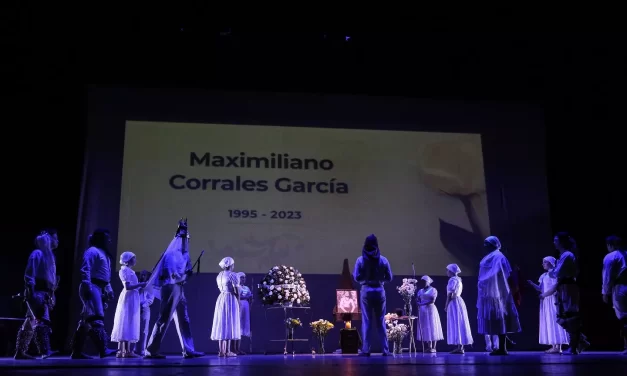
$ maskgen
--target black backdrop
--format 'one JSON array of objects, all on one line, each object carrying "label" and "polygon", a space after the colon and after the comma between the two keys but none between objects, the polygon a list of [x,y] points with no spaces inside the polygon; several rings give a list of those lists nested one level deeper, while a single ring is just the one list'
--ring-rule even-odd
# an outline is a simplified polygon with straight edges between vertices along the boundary
[{"label": "black backdrop", "polygon": [[[2,314],[17,314],[7,298],[21,289],[21,274],[35,234],[43,226],[57,226],[61,237],[59,275],[71,276],[81,176],[86,108],[86,83],[101,83],[118,86],[194,87],[232,90],[289,91],[401,95],[426,98],[513,101],[540,105],[544,109],[547,132],[547,165],[553,230],[569,230],[580,244],[585,327],[596,349],[619,348],[618,325],[611,309],[600,302],[600,267],[604,252],[603,236],[615,232],[624,234],[626,201],[621,184],[624,173],[624,143],[621,133],[625,120],[626,51],[620,48],[624,34],[594,33],[553,33],[545,34],[425,33],[393,34],[353,33],[347,42],[344,33],[237,33],[222,35],[215,30],[169,27],[166,31],[178,34],[154,44],[132,36],[103,45],[100,40],[83,43],[49,34],[50,23],[31,24],[39,34],[26,34],[5,50],[8,85],[3,86],[5,105],[3,135],[4,188],[2,237],[4,258],[1,266]],[[63,279],[53,338],[60,348],[65,342],[67,324],[63,297],[71,283]],[[524,299],[536,299],[528,289]]]}]

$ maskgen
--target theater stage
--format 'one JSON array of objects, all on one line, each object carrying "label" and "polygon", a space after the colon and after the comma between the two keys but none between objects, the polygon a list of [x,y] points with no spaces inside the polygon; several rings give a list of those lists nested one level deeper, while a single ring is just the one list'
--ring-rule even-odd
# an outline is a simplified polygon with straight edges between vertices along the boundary
[{"label": "theater stage", "polygon": [[623,374],[627,366],[627,357],[617,353],[589,352],[577,356],[559,355],[548,355],[537,352],[512,352],[508,357],[490,357],[486,353],[470,352],[462,356],[443,353],[435,355],[407,355],[384,357],[375,354],[369,358],[328,354],[323,356],[301,355],[250,355],[233,358],[219,358],[215,355],[189,360],[173,355],[164,360],[122,359],[110,358],[103,360],[71,360],[66,357],[51,358],[47,360],[19,361],[8,358],[0,358],[0,375],[72,375],[93,376],[116,375],[217,375],[224,376],[265,375],[280,376],[284,375],[321,376],[341,375],[345,376],[390,375],[462,375],[466,376],[479,375],[527,375],[595,375]]}]

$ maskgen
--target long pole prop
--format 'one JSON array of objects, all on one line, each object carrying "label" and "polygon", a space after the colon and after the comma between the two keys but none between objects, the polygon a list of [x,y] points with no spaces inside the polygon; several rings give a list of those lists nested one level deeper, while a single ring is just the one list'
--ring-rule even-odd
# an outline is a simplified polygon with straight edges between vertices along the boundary
[{"label": "long pole prop", "polygon": [[[422,330],[421,321],[421,317],[420,319],[421,313],[420,306],[419,303],[417,307],[418,311],[418,319],[420,338],[422,346],[422,351],[424,355],[425,352],[424,343],[424,339]],[[413,277],[414,280],[416,280],[416,275],[415,270],[414,263],[412,263]]]},{"label": "long pole prop", "polygon": [[[254,279],[255,278],[251,277],[251,300],[249,306],[249,319],[248,317],[249,323],[249,327],[252,316],[252,311],[254,300],[254,295],[255,297],[254,290]],[[249,328],[250,333],[249,342],[249,353],[252,354],[253,345],[252,343],[253,333],[252,328]]]}]

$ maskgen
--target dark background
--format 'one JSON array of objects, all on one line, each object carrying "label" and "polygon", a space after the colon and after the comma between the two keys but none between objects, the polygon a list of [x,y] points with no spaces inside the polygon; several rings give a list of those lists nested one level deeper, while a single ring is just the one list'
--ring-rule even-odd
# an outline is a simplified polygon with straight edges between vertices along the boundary
[{"label": "dark background", "polygon": [[[553,230],[569,230],[579,243],[585,329],[596,349],[619,349],[618,324],[610,307],[601,303],[601,262],[605,252],[603,237],[611,233],[625,233],[625,196],[621,185],[624,174],[623,138],[626,73],[625,33],[467,33],[437,32],[385,33],[334,32],[320,29],[305,33],[288,31],[255,33],[207,27],[189,15],[160,19],[148,25],[129,21],[120,27],[132,31],[129,25],[150,32],[92,38],[89,33],[41,13],[36,17],[22,14],[14,24],[16,32],[6,40],[3,56],[4,96],[3,159],[4,163],[3,258],[1,269],[3,315],[10,314],[9,296],[21,290],[23,269],[35,234],[44,226],[58,227],[61,241],[58,272],[63,278],[54,318],[56,348],[65,344],[68,312],[64,297],[69,295],[82,169],[87,85],[142,87],[185,87],[233,90],[395,95],[437,99],[481,100],[530,103],[543,107],[547,132],[547,168]],[[526,290],[526,300],[535,299],[533,292]],[[525,277],[537,278],[537,269]]]}]

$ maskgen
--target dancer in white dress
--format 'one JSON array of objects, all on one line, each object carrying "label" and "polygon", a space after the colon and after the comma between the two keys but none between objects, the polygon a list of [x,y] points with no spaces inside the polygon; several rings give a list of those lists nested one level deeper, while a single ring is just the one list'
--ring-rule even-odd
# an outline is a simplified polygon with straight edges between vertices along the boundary
[{"label": "dancer in white dress", "polygon": [[421,278],[425,283],[425,287],[417,292],[417,303],[419,311],[418,317],[419,321],[418,329],[416,335],[418,341],[426,342],[427,346],[425,352],[436,353],[436,342],[444,339],[442,327],[439,314],[435,303],[438,293],[436,289],[430,285],[434,282],[429,276],[426,275]]},{"label": "dancer in white dress", "polygon": [[[555,294],[542,298],[541,297],[540,312],[539,339],[539,344],[551,345],[551,348],[544,352],[551,354],[555,353],[560,354],[562,353],[561,345],[569,343],[569,338],[567,332],[557,324],[557,311]],[[550,271],[554,269],[556,264],[556,258],[550,256],[543,258],[543,267],[546,272],[539,277],[539,284],[537,285],[529,279],[528,283],[537,290],[541,294],[553,289],[557,283],[557,279],[550,276]]]},{"label": "dancer in white dress", "polygon": [[457,275],[462,272],[457,264],[451,264],[446,267],[448,276],[450,277],[447,287],[447,300],[445,306],[445,310],[447,313],[447,343],[451,345],[457,345],[457,348],[450,353],[452,354],[465,354],[464,345],[473,345],[473,340],[466,306],[465,302],[461,296],[463,289],[462,279]]},{"label": "dancer in white dress", "polygon": [[[245,285],[246,281],[246,274],[240,271],[237,275],[239,279],[239,287],[240,321],[241,337],[251,337],[250,322],[250,304],[249,302],[252,297],[251,290]],[[241,350],[241,340],[235,340],[233,343],[233,352],[239,355],[246,355],[246,353]]]},{"label": "dancer in white dress", "polygon": [[220,294],[216,302],[211,335],[211,340],[219,341],[219,357],[232,357],[238,355],[230,351],[230,341],[236,340],[240,340],[241,336],[240,319],[239,288],[239,280],[237,274],[232,271],[234,264],[234,260],[230,257],[226,257],[218,264],[223,270],[218,275],[216,279]]},{"label": "dancer in white dress", "polygon": [[131,269],[136,263],[136,256],[131,252],[124,252],[120,257],[120,263],[123,265],[119,272],[119,276],[124,286],[119,298],[115,313],[114,322],[111,338],[112,342],[118,342],[118,351],[115,357],[122,358],[131,358],[138,357],[131,350],[130,343],[135,343],[139,341],[140,333],[140,298],[138,289],[146,286],[145,282],[140,283],[135,272]]}]

